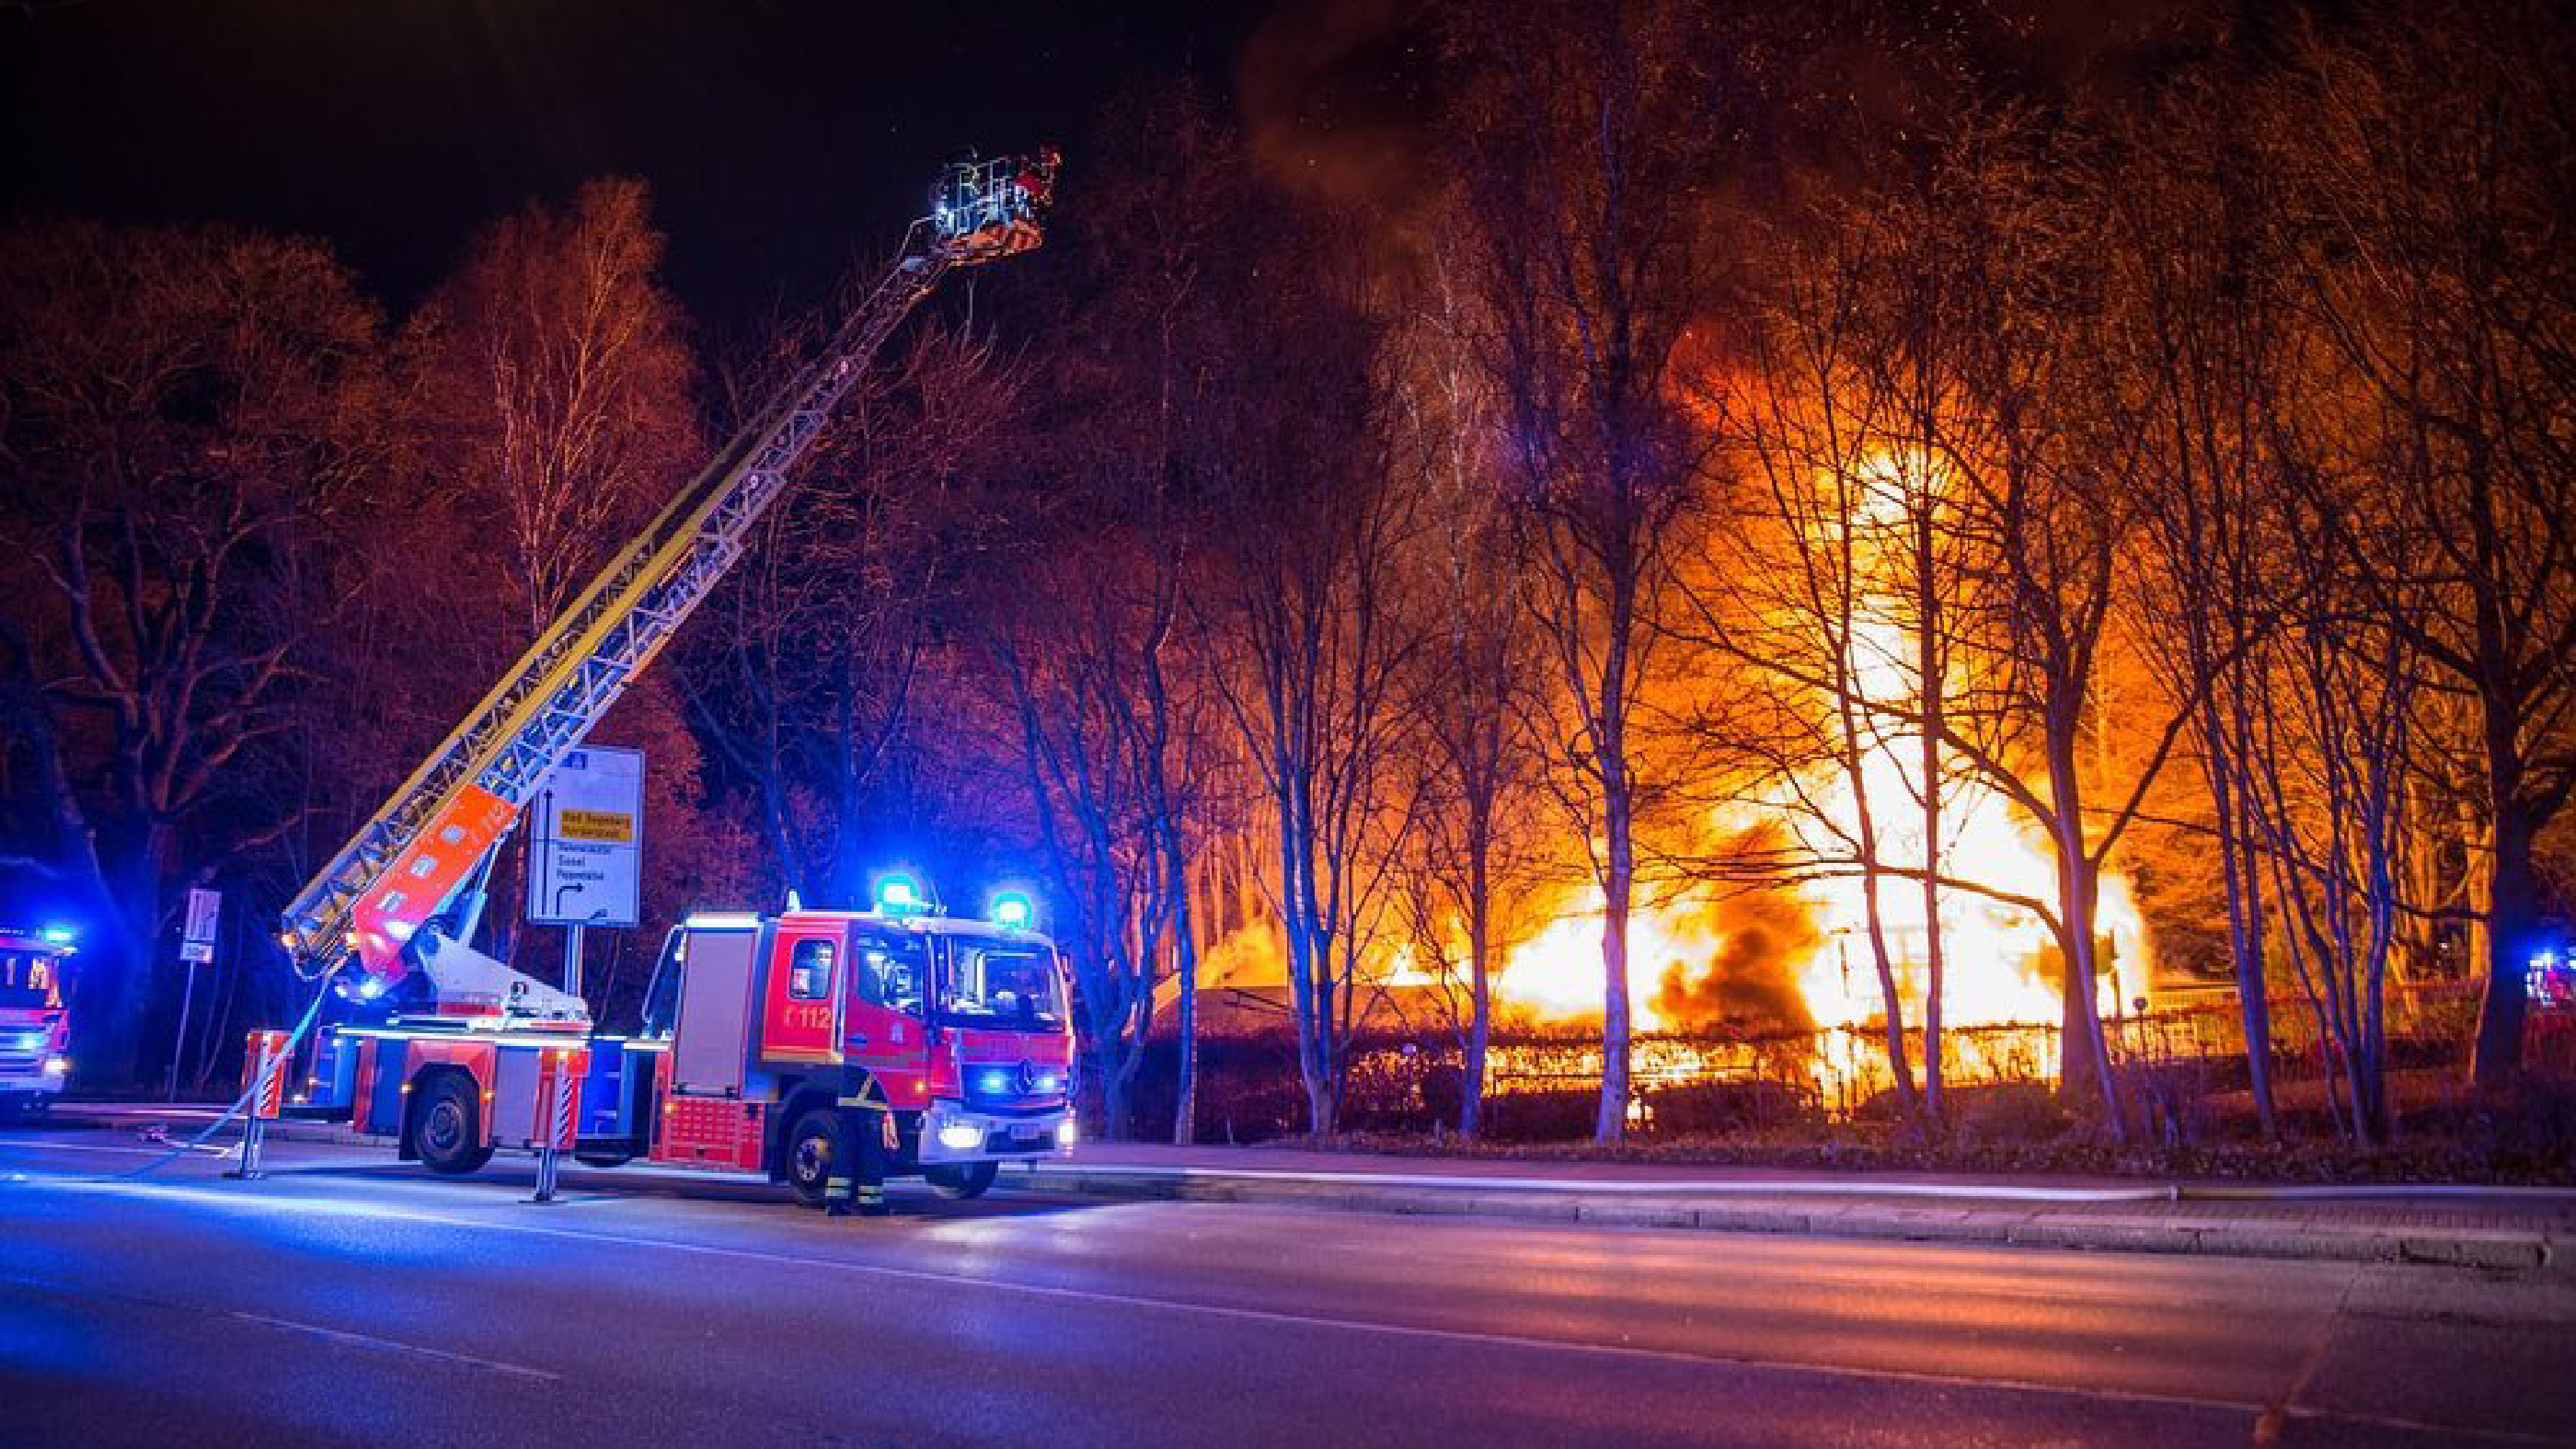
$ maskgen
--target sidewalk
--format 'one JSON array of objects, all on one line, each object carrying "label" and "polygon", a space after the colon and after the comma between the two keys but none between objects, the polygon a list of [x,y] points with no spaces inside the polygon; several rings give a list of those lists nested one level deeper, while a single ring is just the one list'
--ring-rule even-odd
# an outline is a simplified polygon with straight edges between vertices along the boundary
[{"label": "sidewalk", "polygon": [[[1144,1144],[1086,1144],[1056,1158],[1004,1171],[1001,1186],[1111,1198],[1279,1204],[1360,1211],[1455,1215],[1548,1222],[2135,1252],[2471,1266],[2576,1280],[2576,1189],[2413,1186],[2331,1187],[2066,1176],[1887,1173],[1839,1175],[1787,1169],[1343,1153],[1282,1147],[1175,1147]],[[211,1104],[70,1104],[57,1108],[61,1120],[132,1129],[161,1123],[174,1141],[200,1130],[220,1110]],[[379,1144],[335,1124],[288,1120],[269,1129],[276,1140]],[[617,1175],[662,1173],[640,1165],[617,1169]]]},{"label": "sidewalk", "polygon": [[1004,1175],[1004,1183],[1109,1196],[1282,1203],[1372,1211],[1457,1214],[1556,1222],[2166,1253],[2462,1265],[2576,1277],[2576,1189],[2297,1186],[2073,1177],[2006,1177],[1917,1173],[1837,1175],[1781,1169],[1378,1155],[1292,1149],[1086,1144],[1066,1156]]}]

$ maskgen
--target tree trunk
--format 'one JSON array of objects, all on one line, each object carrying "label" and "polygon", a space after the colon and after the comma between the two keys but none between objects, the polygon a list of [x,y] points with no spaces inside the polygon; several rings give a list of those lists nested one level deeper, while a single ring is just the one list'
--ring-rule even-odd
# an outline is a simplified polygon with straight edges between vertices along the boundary
[{"label": "tree trunk", "polygon": [[161,882],[171,833],[167,823],[147,819],[140,838],[132,843],[120,866],[115,915],[122,961],[108,997],[105,1074],[109,1080],[131,1083],[141,1080],[142,1042],[140,1028],[152,990],[159,922]]},{"label": "tree trunk", "polygon": [[[2227,738],[2215,689],[2202,706],[2205,777],[2209,787],[2218,834],[2228,917],[2231,960],[2238,989],[2250,1090],[2264,1140],[2278,1142],[2279,1129],[2270,1080],[2270,1038],[2268,988],[2263,952],[2260,888],[2241,816],[2246,806],[2234,784],[2235,752]],[[2239,716],[2237,745],[2251,741],[2241,687],[2236,693]]]},{"label": "tree trunk", "polygon": [[1102,1116],[1101,1136],[1104,1140],[1115,1141],[1125,1140],[1127,1133],[1127,1083],[1123,1078],[1116,1052],[1104,1047],[1095,1049],[1094,1058],[1100,1065]]},{"label": "tree trunk", "polygon": [[2065,967],[2060,1044],[2060,1095],[2071,1106],[2081,1106],[2088,1096],[2099,1095],[2106,1130],[2115,1142],[2125,1143],[2127,1134],[2098,1011],[2094,927],[2099,873],[2085,846],[2072,721],[2050,720],[2046,743],[2052,800]]},{"label": "tree trunk", "polygon": [[2512,792],[2519,780],[2510,775],[2495,782],[2491,844],[2490,904],[2487,937],[2487,973],[2472,1064],[2473,1083],[2483,1091],[2500,1091],[2513,1086],[2519,1075],[2527,1005],[2525,972],[2540,922],[2533,846],[2538,827]]},{"label": "tree trunk", "polygon": [[1925,965],[1926,969],[1924,1102],[1927,1119],[1937,1129],[1946,1119],[1943,1058],[1943,996],[1946,972],[1944,932],[1941,919],[1942,787],[1940,738],[1946,723],[1946,688],[1939,647],[1940,613],[1931,499],[1926,498],[1916,506],[1914,566],[1917,584],[1917,665],[1923,721],[1921,731],[1923,862],[1922,892],[1925,921]]},{"label": "tree trunk", "polygon": [[1177,1089],[1172,1141],[1179,1146],[1192,1145],[1195,1135],[1196,1037],[1195,1004],[1197,963],[1188,874],[1167,812],[1165,830],[1167,908],[1175,951],[1177,1055]]},{"label": "tree trunk", "polygon": [[1487,1057],[1490,1039],[1490,924],[1488,846],[1480,829],[1477,840],[1471,845],[1469,918],[1470,1024],[1464,1056],[1458,1126],[1461,1139],[1473,1140],[1480,1131]]},{"label": "tree trunk", "polygon": [[1595,1140],[1606,1144],[1624,1141],[1630,1092],[1631,1020],[1628,979],[1628,931],[1633,889],[1633,847],[1630,834],[1629,799],[1624,777],[1605,770],[1604,793],[1607,861],[1604,881],[1604,929],[1602,951],[1605,976],[1602,1079]]}]

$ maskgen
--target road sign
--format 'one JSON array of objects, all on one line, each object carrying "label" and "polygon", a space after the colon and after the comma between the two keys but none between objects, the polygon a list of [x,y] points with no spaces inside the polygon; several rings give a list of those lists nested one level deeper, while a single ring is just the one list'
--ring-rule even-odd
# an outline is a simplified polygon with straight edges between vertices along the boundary
[{"label": "road sign", "polygon": [[181,943],[180,958],[183,962],[191,964],[207,964],[213,960],[213,943],[209,941],[186,940]]},{"label": "road sign", "polygon": [[629,926],[637,924],[643,772],[643,755],[635,750],[589,747],[571,752],[554,770],[538,796],[536,830],[532,838],[527,917],[533,923]]},{"label": "road sign", "polygon": [[[211,946],[217,938],[222,893],[211,889],[193,888],[189,891],[183,941],[182,958],[191,961],[211,961]],[[202,954],[185,949],[192,945],[206,948]]]}]

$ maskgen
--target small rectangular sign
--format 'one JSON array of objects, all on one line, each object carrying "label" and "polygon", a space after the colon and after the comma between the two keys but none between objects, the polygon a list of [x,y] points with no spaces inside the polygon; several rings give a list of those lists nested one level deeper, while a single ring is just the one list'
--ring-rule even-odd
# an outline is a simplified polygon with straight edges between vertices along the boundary
[{"label": "small rectangular sign", "polygon": [[561,839],[611,843],[627,843],[633,841],[634,819],[630,815],[591,809],[563,808],[556,813]]},{"label": "small rectangular sign", "polygon": [[602,747],[586,747],[569,753],[550,775],[536,797],[536,830],[531,840],[527,918],[533,923],[633,926],[639,918],[640,836],[644,763],[639,751]]},{"label": "small rectangular sign", "polygon": [[182,943],[180,950],[180,959],[184,962],[192,964],[204,964],[211,963],[213,956],[213,942],[189,940]]}]

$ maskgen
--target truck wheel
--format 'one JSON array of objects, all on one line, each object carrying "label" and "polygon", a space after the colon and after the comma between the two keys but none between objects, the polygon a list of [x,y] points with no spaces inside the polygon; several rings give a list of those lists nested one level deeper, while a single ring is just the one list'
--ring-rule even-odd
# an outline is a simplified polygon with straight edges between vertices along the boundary
[{"label": "truck wheel", "polygon": [[814,1107],[797,1117],[787,1141],[783,1176],[800,1203],[807,1207],[823,1207],[832,1154],[834,1108]]},{"label": "truck wheel", "polygon": [[970,1200],[982,1196],[996,1181],[999,1164],[993,1160],[972,1163],[925,1168],[925,1178],[942,1196],[954,1200]]},{"label": "truck wheel", "polygon": [[492,1157],[494,1148],[482,1142],[474,1089],[471,1080],[444,1073],[432,1079],[415,1109],[414,1147],[419,1157],[432,1171],[445,1175],[462,1175],[480,1170]]}]

